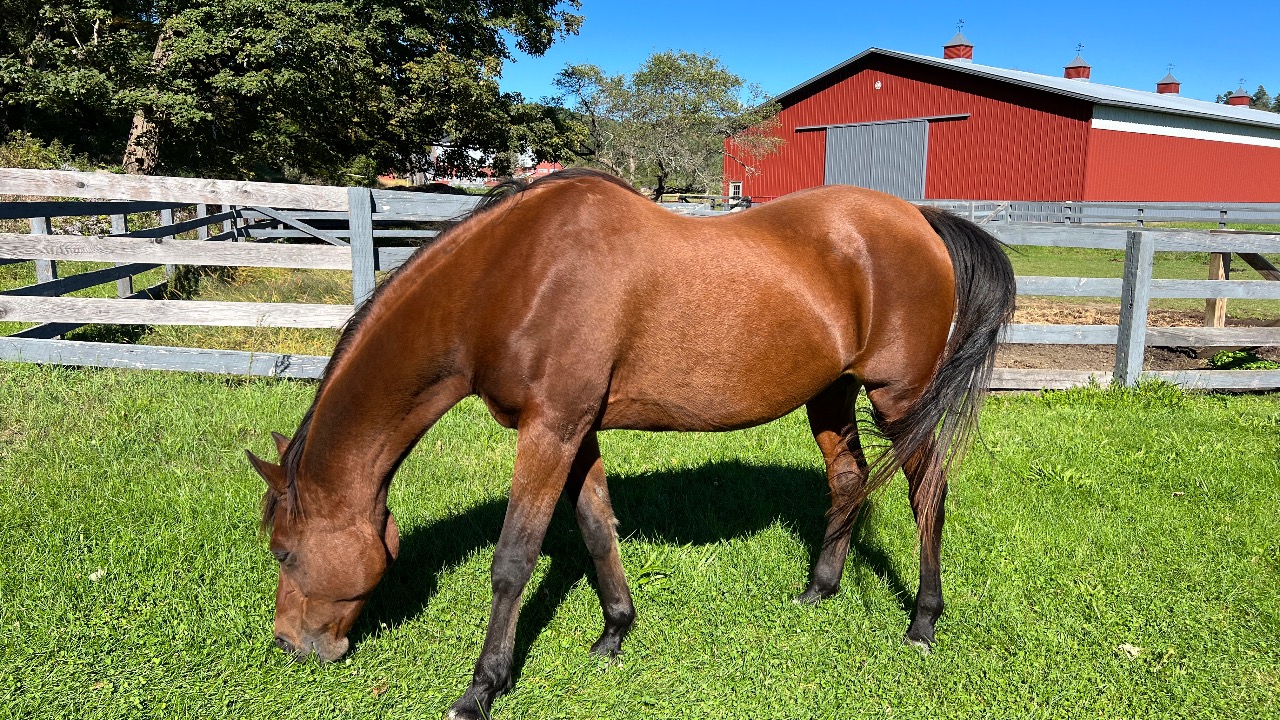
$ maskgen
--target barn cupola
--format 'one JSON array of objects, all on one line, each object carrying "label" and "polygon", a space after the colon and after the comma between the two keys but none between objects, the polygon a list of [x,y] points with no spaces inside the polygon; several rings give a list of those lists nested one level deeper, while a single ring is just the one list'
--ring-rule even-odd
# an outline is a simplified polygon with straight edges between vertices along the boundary
[{"label": "barn cupola", "polygon": [[947,43],[943,47],[943,58],[963,62],[972,62],[973,58],[973,44],[967,40],[961,32],[957,31],[954,37]]},{"label": "barn cupola", "polygon": [[1070,79],[1086,81],[1090,80],[1091,71],[1091,67],[1083,58],[1079,53],[1074,60],[1064,67],[1064,77]]},{"label": "barn cupola", "polygon": [[1250,106],[1252,98],[1244,88],[1241,81],[1241,85],[1233,92],[1227,96],[1226,101],[1227,105],[1240,106]]},{"label": "barn cupola", "polygon": [[1160,94],[1179,94],[1180,90],[1180,83],[1170,71],[1165,77],[1157,82],[1156,87],[1156,92]]}]

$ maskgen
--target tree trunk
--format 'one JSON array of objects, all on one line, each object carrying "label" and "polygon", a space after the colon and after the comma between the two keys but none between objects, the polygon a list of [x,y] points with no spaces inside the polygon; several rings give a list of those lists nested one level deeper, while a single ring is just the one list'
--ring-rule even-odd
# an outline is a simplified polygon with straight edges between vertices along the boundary
[{"label": "tree trunk", "polygon": [[159,134],[157,126],[146,115],[142,109],[135,112],[123,158],[123,167],[126,173],[144,175],[152,174],[158,165],[159,151]]},{"label": "tree trunk", "polygon": [[[122,164],[126,173],[145,175],[152,174],[158,166],[159,154],[159,128],[153,120],[148,117],[144,109],[140,108],[135,112],[123,157]],[[152,71],[158,73],[163,67],[168,58],[167,40],[171,37],[170,30],[164,29],[158,37],[152,60]]]},{"label": "tree trunk", "polygon": [[667,173],[665,168],[660,160],[657,164],[658,172],[656,186],[653,191],[653,195],[652,199],[656,202],[661,200],[662,195],[666,193],[667,188],[666,183]]}]

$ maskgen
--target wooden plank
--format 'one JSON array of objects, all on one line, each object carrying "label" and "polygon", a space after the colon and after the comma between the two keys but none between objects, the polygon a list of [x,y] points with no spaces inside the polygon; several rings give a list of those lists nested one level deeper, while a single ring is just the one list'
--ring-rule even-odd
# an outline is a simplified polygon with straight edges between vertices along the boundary
[{"label": "wooden plank", "polygon": [[[313,237],[312,234],[299,230],[249,226],[240,230],[240,234],[247,237],[268,239],[273,238],[296,238]],[[436,230],[373,229],[373,238],[405,238],[428,239],[437,237],[441,231]],[[350,229],[335,229],[324,231],[338,238],[350,237]]]},{"label": "wooden plank", "polygon": [[372,205],[371,192],[366,188],[352,188],[348,189],[351,239],[350,247],[352,266],[352,289],[354,306],[358,307],[368,300],[373,293],[376,283],[375,269],[376,258],[373,240]]},{"label": "wooden plank", "polygon": [[[1124,250],[1127,230],[1113,227],[1076,226],[1056,224],[1000,224],[983,227],[1006,244]],[[1231,233],[1185,230],[1143,230],[1151,235],[1156,244],[1157,251],[1280,253],[1280,236],[1256,233]]]},{"label": "wooden plank", "polygon": [[1280,370],[1185,370],[1183,371],[1150,371],[1142,373],[1144,378],[1158,379],[1173,383],[1187,389],[1233,390],[1263,390],[1280,388]]},{"label": "wooden plank", "polygon": [[254,206],[255,211],[269,218],[291,226],[311,236],[322,240],[336,246],[347,246],[347,242],[339,239],[326,231],[320,230],[298,219],[287,212],[274,210],[266,207]]},{"label": "wooden plank", "polygon": [[[1156,379],[1172,383],[1191,390],[1271,390],[1280,388],[1280,370],[1242,370],[1232,371],[1210,370],[1188,370],[1184,371],[1146,371],[1141,374],[1142,379]],[[1101,387],[1109,387],[1114,380],[1102,371],[1049,370],[996,368],[993,372],[990,388],[994,390],[1058,390],[1095,384]]]},{"label": "wooden plank", "polygon": [[1128,234],[1117,343],[1113,381],[1118,384],[1132,386],[1137,383],[1142,370],[1146,340],[1148,299],[1153,263],[1154,241],[1143,232],[1132,231]]},{"label": "wooden plank", "polygon": [[63,297],[41,298],[0,296],[0,319],[7,321],[32,322],[76,322],[86,324],[198,325],[203,326],[331,328],[341,327],[354,309],[348,305],[266,303],[168,300],[131,300]]},{"label": "wooden plank", "polygon": [[346,188],[339,187],[257,182],[61,171],[0,168],[0,194],[154,201],[188,204],[197,203],[216,203],[240,205],[263,205],[272,207],[326,210],[347,210]]},{"label": "wooden plank", "polygon": [[1174,347],[1250,347],[1280,345],[1280,327],[1252,327],[1192,328],[1153,327],[1147,329],[1147,346]]},{"label": "wooden plank", "polygon": [[376,269],[380,271],[388,271],[396,269],[410,258],[419,248],[412,248],[390,247],[388,248],[376,248],[375,258],[376,260]]},{"label": "wooden plank", "polygon": [[441,220],[460,219],[473,211],[481,201],[481,196],[455,195],[388,190],[372,190],[374,212],[379,214],[410,215]]},{"label": "wooden plank", "polygon": [[0,291],[0,295],[13,296],[28,296],[55,297],[109,282],[116,281],[122,277],[135,275],[159,267],[155,264],[130,263],[72,275],[64,278],[42,282],[5,291]]},{"label": "wooden plank", "polygon": [[0,360],[78,366],[184,371],[221,374],[318,379],[330,358],[322,356],[297,355],[221,350],[55,340],[5,338],[0,338]]},{"label": "wooden plank", "polygon": [[[1146,345],[1154,347],[1248,347],[1280,345],[1280,327],[1260,326],[1255,327],[1198,328],[1190,327],[1148,327]],[[1013,324],[1008,326],[1000,342],[1007,344],[1068,344],[1115,345],[1118,339],[1118,325]]]},{"label": "wooden plank", "polygon": [[1010,344],[1085,344],[1114,345],[1117,339],[1118,328],[1114,325],[1065,325],[1043,324],[1010,324],[999,342]]},{"label": "wooden plank", "polygon": [[1042,226],[1009,224],[983,226],[986,230],[1003,242],[1010,245],[1025,245],[1059,247],[1069,247],[1123,250],[1125,241],[1124,230],[1108,230],[1097,232],[1067,225],[1050,225]]},{"label": "wooden plank", "polygon": [[125,213],[150,212],[159,210],[182,208],[191,203],[155,202],[94,201],[18,201],[16,202],[0,202],[0,220],[11,219],[23,219],[36,216],[53,217],[71,217],[98,216]]},{"label": "wooden plank", "polygon": [[[1219,328],[1226,326],[1227,298],[1210,298],[1206,299],[1205,326]],[[1216,253],[1210,253],[1209,280],[1227,280],[1230,276],[1230,253]]]},{"label": "wooden plank", "polygon": [[1024,390],[1063,389],[1089,385],[1091,382],[1103,387],[1109,386],[1112,379],[1109,372],[1102,371],[1050,370],[995,368],[989,387],[996,390]]},{"label": "wooden plank", "polygon": [[[180,233],[206,228],[210,224],[219,223],[234,216],[234,213],[220,213],[212,216],[195,218],[175,223],[171,221],[167,222],[163,221],[159,227],[133,230],[128,232],[126,236],[141,238],[171,238]],[[173,212],[162,210],[162,217],[165,212]]]},{"label": "wooden plank", "polygon": [[1266,281],[1280,281],[1280,270],[1263,256],[1255,253],[1239,253],[1239,255],[1247,264],[1261,275]]},{"label": "wooden plank", "polygon": [[110,262],[144,262],[196,265],[330,269],[346,270],[350,268],[350,248],[322,245],[291,245],[268,243],[220,243],[184,240],[138,239],[95,236],[31,235],[12,233],[0,233],[0,257],[32,258]]},{"label": "wooden plank", "polygon": [[19,331],[8,336],[14,338],[58,339],[70,332],[83,326],[79,323],[44,323]]},{"label": "wooden plank", "polygon": [[[1149,293],[1151,298],[1182,298],[1201,299],[1211,297],[1250,299],[1280,299],[1280,287],[1265,281],[1195,280],[1176,280],[1159,279],[1149,281]],[[1078,278],[1031,276],[1017,276],[1017,294],[1027,296],[1117,297],[1121,295],[1123,280],[1118,278]]]}]

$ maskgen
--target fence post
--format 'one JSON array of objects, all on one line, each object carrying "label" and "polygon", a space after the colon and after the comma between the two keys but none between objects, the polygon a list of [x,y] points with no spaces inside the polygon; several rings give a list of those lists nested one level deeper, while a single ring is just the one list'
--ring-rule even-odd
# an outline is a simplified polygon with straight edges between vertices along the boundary
[{"label": "fence post", "polygon": [[[111,215],[111,224],[112,234],[117,236],[126,234],[128,230],[127,216],[123,214]],[[125,298],[133,294],[133,280],[132,276],[117,279],[117,295],[121,298]],[[116,266],[123,265],[127,263],[116,263]]]},{"label": "fence post", "polygon": [[1151,238],[1140,231],[1129,231],[1127,235],[1125,259],[1113,385],[1133,386],[1137,384],[1142,372],[1147,326],[1147,314],[1153,263],[1154,244]]},{"label": "fence post", "polygon": [[[56,261],[45,259],[34,260],[37,283],[47,282],[57,279]],[[31,234],[50,234],[50,219],[46,217],[35,217],[30,219]]]},{"label": "fence post", "polygon": [[[222,222],[223,233],[231,233],[229,241],[234,242],[239,240],[238,234],[232,233],[235,228],[235,223],[233,219],[227,219]],[[235,208],[231,205],[224,204],[220,206],[223,213],[230,212]]]},{"label": "fence post", "polygon": [[[160,212],[160,219],[161,225],[168,226],[174,224],[174,213],[172,209],[162,209]],[[164,264],[164,272],[166,280],[172,280],[176,272],[176,266],[173,264]],[[168,235],[163,239],[168,240],[173,240],[174,236]]]},{"label": "fence post", "polygon": [[[1227,304],[1227,298],[1210,298],[1206,300],[1205,320],[1204,325],[1208,327],[1225,327]],[[1231,266],[1231,253],[1210,252],[1209,280],[1226,280],[1230,278]]]},{"label": "fence post", "polygon": [[353,302],[357,307],[364,303],[372,294],[376,283],[375,270],[375,252],[373,240],[373,225],[372,218],[373,208],[371,191],[367,188],[353,187],[348,189],[350,242],[352,269],[352,282]]}]

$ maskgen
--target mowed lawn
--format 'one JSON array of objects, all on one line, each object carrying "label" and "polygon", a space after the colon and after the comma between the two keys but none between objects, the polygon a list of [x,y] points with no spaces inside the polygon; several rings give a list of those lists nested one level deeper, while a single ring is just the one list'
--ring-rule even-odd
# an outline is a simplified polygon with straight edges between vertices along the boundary
[{"label": "mowed lawn", "polygon": [[[942,574],[948,603],[932,656],[901,644],[916,583],[914,531],[901,478],[880,495],[860,529],[840,595],[814,608],[790,602],[806,581],[826,510],[824,475],[802,411],[759,429],[723,434],[606,433],[602,443],[639,618],[619,664],[586,653],[602,624],[588,560],[569,513],[560,507],[526,598],[518,637],[516,686],[493,707],[496,718],[1273,717],[1280,715],[1280,397],[1190,395],[1156,385],[1137,392],[1087,390],[994,398],[984,411],[985,433],[951,484]],[[270,429],[291,431],[307,406],[315,384],[128,371],[72,370],[5,364],[0,373],[0,717],[436,718],[464,690],[490,610],[488,568],[505,505],[515,435],[496,426],[478,402],[464,402],[431,431],[401,470],[389,499],[403,533],[403,555],[356,626],[352,655],[333,665],[291,663],[271,645],[275,565],[256,529],[262,484],[243,458],[244,447],[268,456]]]}]

